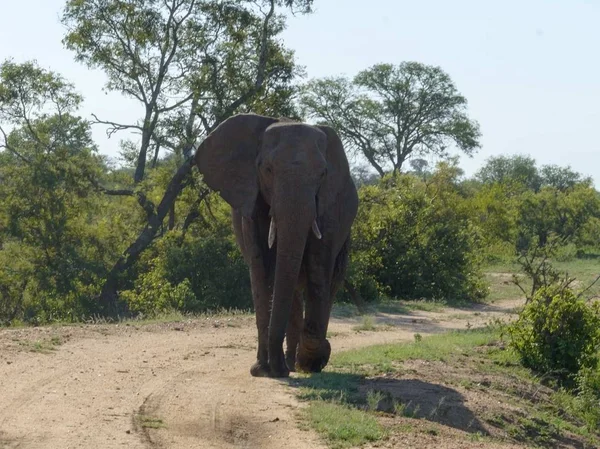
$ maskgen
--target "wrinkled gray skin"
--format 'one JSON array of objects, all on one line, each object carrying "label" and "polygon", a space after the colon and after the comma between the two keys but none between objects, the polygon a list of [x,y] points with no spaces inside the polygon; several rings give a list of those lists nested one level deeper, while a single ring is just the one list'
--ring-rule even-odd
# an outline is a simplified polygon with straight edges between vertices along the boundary
[{"label": "wrinkled gray skin", "polygon": [[[331,350],[326,335],[333,298],[344,277],[348,256],[350,229],[357,212],[358,198],[341,141],[334,130],[325,126],[313,126],[251,114],[241,114],[232,117],[220,124],[198,148],[195,161],[207,185],[218,192],[231,205],[235,234],[250,271],[258,334],[257,360],[250,370],[253,376],[285,377],[294,369],[319,373],[328,362]],[[284,357],[283,340],[287,335],[287,349]]]}]

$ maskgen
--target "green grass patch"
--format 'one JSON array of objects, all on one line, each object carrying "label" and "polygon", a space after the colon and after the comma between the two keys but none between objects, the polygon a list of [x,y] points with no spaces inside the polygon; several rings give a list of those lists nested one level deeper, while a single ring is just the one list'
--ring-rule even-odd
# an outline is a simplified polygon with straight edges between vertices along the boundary
[{"label": "green grass patch", "polygon": [[[255,314],[252,310],[240,309],[228,309],[223,308],[198,313],[184,312],[172,310],[150,315],[141,314],[134,316],[125,316],[116,318],[104,317],[95,315],[76,320],[69,321],[57,320],[45,323],[42,325],[54,328],[59,327],[80,326],[81,324],[96,325],[121,324],[126,325],[146,325],[170,323],[174,323],[187,321],[213,319],[217,320],[238,317],[251,317]],[[20,320],[15,320],[7,325],[0,325],[0,328],[25,328],[35,326],[31,323],[27,323]]]},{"label": "green grass patch", "polygon": [[364,316],[361,323],[358,325],[353,327],[353,330],[358,331],[374,331],[376,330],[375,317],[371,316]]},{"label": "green grass patch", "polygon": [[143,415],[138,415],[138,420],[140,427],[145,428],[157,429],[166,427],[166,425],[162,419],[155,417]]},{"label": "green grass patch", "polygon": [[53,336],[48,339],[30,341],[32,340],[15,340],[18,345],[27,350],[31,352],[43,353],[47,354],[57,349],[56,348],[64,343],[63,339],[58,336]]},{"label": "green grass patch", "polygon": [[298,377],[291,381],[295,386],[299,387],[299,398],[303,400],[317,400],[346,402],[353,403],[357,402],[358,388],[363,377],[357,374],[326,371],[320,373],[309,375],[298,374]]},{"label": "green grass patch", "polygon": [[387,344],[368,347],[336,354],[331,361],[332,367],[356,370],[360,371],[359,367],[367,365],[376,368],[383,368],[384,372],[388,371],[389,365],[407,360],[438,360],[443,361],[449,357],[466,349],[488,344],[498,337],[497,331],[476,329],[478,330],[459,331],[427,337],[414,342],[403,344]]},{"label": "green grass patch", "polygon": [[304,413],[305,419],[308,425],[324,436],[329,445],[334,449],[354,447],[383,439],[386,435],[386,431],[373,414],[343,404],[319,400],[311,403]]},{"label": "green grass patch", "polygon": [[359,310],[355,305],[347,303],[335,303],[332,312],[332,317],[341,319],[346,318],[354,318],[367,315],[375,315],[379,313],[402,315],[410,315],[413,311],[442,312],[448,305],[446,302],[429,300],[409,300],[383,299],[380,301],[366,304],[363,310]]}]

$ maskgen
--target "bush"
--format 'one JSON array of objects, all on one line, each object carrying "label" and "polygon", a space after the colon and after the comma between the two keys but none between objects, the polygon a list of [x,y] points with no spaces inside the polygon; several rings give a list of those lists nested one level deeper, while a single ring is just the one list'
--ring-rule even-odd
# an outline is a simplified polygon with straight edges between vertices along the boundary
[{"label": "bush", "polygon": [[517,351],[524,365],[538,372],[554,374],[561,381],[572,384],[577,374],[583,369],[597,366],[600,341],[600,308],[597,303],[589,304],[577,298],[572,290],[554,285],[540,288],[521,313],[517,321],[508,327],[512,347]]},{"label": "bush", "polygon": [[221,309],[252,309],[252,300],[248,270],[235,243],[230,238],[214,236],[194,237],[189,236],[183,237],[180,232],[173,231],[159,243],[151,259],[147,262],[146,270],[137,278],[132,289],[122,292],[122,296],[132,311],[150,315],[175,310],[186,312],[198,312]]},{"label": "bush", "polygon": [[485,290],[480,271],[479,231],[472,225],[469,215],[452,179],[448,179],[444,170],[439,170],[426,182],[410,175],[387,176],[379,185],[364,186],[359,190],[360,207],[353,229],[352,258],[349,270],[349,278],[366,300],[375,300],[382,295],[408,299],[477,300],[484,296]]},{"label": "bush", "polygon": [[575,402],[577,408],[585,421],[587,426],[590,431],[597,431],[600,427],[600,365],[596,366],[583,368],[576,377],[577,390],[577,394]]},{"label": "bush", "polygon": [[573,243],[567,243],[567,244],[560,246],[556,249],[556,253],[555,258],[558,262],[568,262],[572,261],[577,258],[578,254],[578,250],[577,246]]}]

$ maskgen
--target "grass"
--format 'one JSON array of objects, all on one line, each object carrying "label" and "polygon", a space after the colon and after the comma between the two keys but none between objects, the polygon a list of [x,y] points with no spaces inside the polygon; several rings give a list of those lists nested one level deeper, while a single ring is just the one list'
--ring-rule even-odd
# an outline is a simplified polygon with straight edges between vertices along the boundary
[{"label": "grass", "polygon": [[362,322],[358,325],[357,325],[352,328],[353,330],[358,332],[365,331],[375,331],[379,330],[383,328],[383,326],[380,326],[376,325],[376,320],[374,316],[373,316],[368,315],[363,317]]},{"label": "grass", "polygon": [[295,386],[299,387],[298,397],[303,400],[311,400],[336,401],[344,403],[359,403],[359,386],[362,378],[359,374],[336,372],[324,372],[308,376],[301,375],[296,379],[292,381]]},{"label": "grass", "polygon": [[383,370],[391,363],[397,363],[409,360],[437,360],[444,361],[449,357],[466,349],[490,343],[499,336],[494,332],[483,332],[479,330],[473,331],[457,331],[445,334],[430,336],[414,342],[402,344],[387,344],[368,347],[336,354],[331,361],[331,366],[337,368],[350,368],[355,370],[367,365]]},{"label": "grass", "polygon": [[61,337],[57,336],[53,336],[49,339],[37,340],[15,340],[19,346],[31,352],[43,353],[46,354],[56,350],[56,348],[64,343]]},{"label": "grass", "polygon": [[358,331],[375,331],[377,328],[375,324],[375,317],[371,316],[364,316],[362,320],[361,324],[358,325],[353,327],[353,330]]},{"label": "grass", "polygon": [[323,401],[314,401],[304,412],[304,417],[311,427],[321,434],[329,444],[334,449],[360,446],[369,442],[374,442],[383,439],[386,435],[386,430],[377,420],[373,415],[361,410],[355,409],[339,403]]},{"label": "grass", "polygon": [[[486,301],[492,302],[523,297],[523,293],[511,280],[513,273],[519,273],[520,269],[517,263],[507,263],[501,264],[496,264],[485,267],[485,278],[489,285],[489,294]],[[576,290],[586,288],[597,278],[600,273],[600,262],[594,258],[575,258],[568,261],[552,261],[553,267],[561,272],[566,273],[571,277],[576,278]],[[593,297],[600,296],[600,281],[584,294],[587,297]],[[530,284],[524,279],[523,284],[528,287]]]},{"label": "grass", "polygon": [[341,319],[346,318],[354,318],[367,315],[375,315],[379,313],[402,315],[409,315],[414,311],[437,312],[441,312],[449,305],[443,301],[413,300],[384,299],[380,301],[366,304],[364,310],[359,310],[355,305],[347,303],[335,303],[332,310],[332,317]]},{"label": "grass", "polygon": [[158,429],[167,427],[162,419],[155,417],[144,415],[138,415],[138,422],[140,427],[145,428]]},{"label": "grass", "polygon": [[[110,318],[94,315],[78,321],[72,321],[56,320],[42,324],[49,327],[60,327],[79,326],[83,324],[94,325],[116,324],[129,325],[146,325],[183,322],[185,321],[215,319],[215,320],[239,317],[252,317],[254,312],[250,310],[240,309],[218,309],[209,311],[197,313],[190,313],[173,310],[151,315],[145,315],[141,314],[136,316]],[[27,323],[19,320],[15,320],[8,325],[0,325],[0,328],[23,328],[32,327],[34,323]],[[226,323],[223,325],[236,327],[236,325]],[[37,327],[40,323],[35,324]]]},{"label": "grass", "polygon": [[[433,429],[442,438],[460,438],[456,433],[446,434],[445,425],[464,431],[464,441],[477,442],[495,441],[518,442],[530,446],[553,447],[564,445],[579,447],[597,447],[600,442],[600,431],[585,426],[586,412],[576,396],[565,390],[554,389],[540,376],[521,366],[517,357],[500,339],[500,328],[488,327],[419,338],[407,343],[379,345],[340,353],[334,356],[325,372],[308,376],[300,376],[292,381],[298,389],[299,399],[310,402],[303,415],[303,422],[321,434],[332,448],[341,448],[376,442],[398,434]],[[469,410],[470,399],[457,402],[456,398],[468,395],[483,395],[476,410]],[[451,421],[460,415],[467,416],[462,424]],[[382,391],[378,385],[386,385],[393,390]],[[435,428],[422,424],[428,421],[435,424]],[[415,401],[407,399],[412,394]]]}]

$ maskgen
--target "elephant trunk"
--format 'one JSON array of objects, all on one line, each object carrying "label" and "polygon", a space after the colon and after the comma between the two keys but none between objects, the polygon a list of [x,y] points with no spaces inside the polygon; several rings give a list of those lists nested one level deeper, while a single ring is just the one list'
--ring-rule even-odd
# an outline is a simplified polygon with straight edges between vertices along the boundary
[{"label": "elephant trunk", "polygon": [[[269,233],[269,243],[275,240],[275,233],[277,241],[276,263],[272,306],[269,329],[269,363],[271,371],[275,374],[283,376],[287,375],[285,362],[283,354],[283,342],[288,321],[290,317],[294,293],[298,279],[308,235],[316,214],[316,208],[311,206],[311,201],[300,201],[288,200],[287,203],[294,206],[276,207]],[[304,207],[299,207],[298,204],[308,204]]]}]

